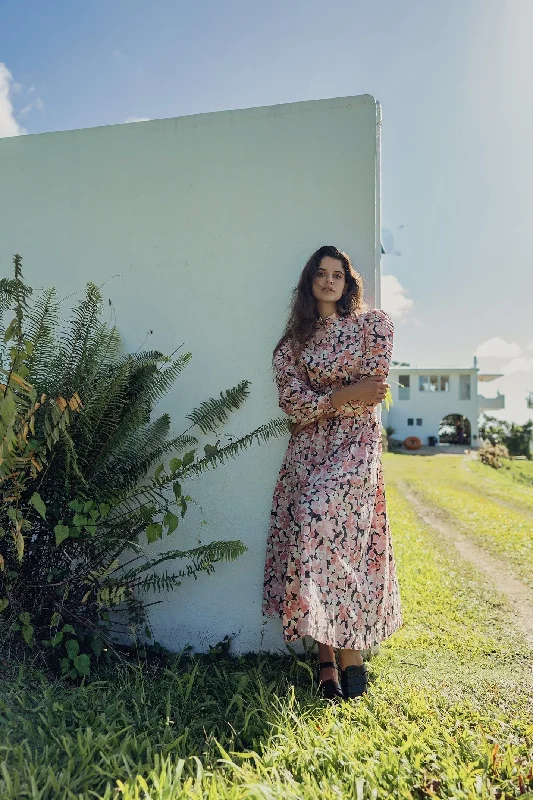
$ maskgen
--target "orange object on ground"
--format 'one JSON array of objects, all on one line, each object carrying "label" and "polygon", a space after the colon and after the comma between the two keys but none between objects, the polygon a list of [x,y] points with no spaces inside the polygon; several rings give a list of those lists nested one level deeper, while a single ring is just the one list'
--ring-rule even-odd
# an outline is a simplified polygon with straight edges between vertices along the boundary
[{"label": "orange object on ground", "polygon": [[417,450],[421,448],[422,444],[421,440],[415,436],[411,436],[406,438],[403,442],[404,447],[409,450]]}]

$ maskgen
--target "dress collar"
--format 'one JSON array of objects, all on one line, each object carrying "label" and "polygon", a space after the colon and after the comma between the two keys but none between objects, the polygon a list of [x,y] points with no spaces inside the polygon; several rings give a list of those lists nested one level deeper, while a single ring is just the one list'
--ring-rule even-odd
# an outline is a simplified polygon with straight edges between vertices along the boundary
[{"label": "dress collar", "polygon": [[319,316],[317,321],[318,325],[326,326],[339,319],[339,315],[337,312],[333,312],[333,313],[324,318],[323,318]]}]

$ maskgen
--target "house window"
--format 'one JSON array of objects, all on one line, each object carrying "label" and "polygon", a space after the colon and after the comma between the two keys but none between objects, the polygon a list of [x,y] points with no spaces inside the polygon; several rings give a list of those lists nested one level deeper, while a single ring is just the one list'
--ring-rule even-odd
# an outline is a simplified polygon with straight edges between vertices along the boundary
[{"label": "house window", "polygon": [[449,375],[419,375],[419,391],[432,392],[449,391]]},{"label": "house window", "polygon": [[459,398],[462,400],[471,400],[471,375],[460,375],[459,392]]},{"label": "house window", "polygon": [[414,419],[412,418],[408,418],[407,421],[408,426],[413,426],[414,422]]},{"label": "house window", "polygon": [[422,424],[422,418],[417,418],[416,420],[416,424],[417,426],[421,426]]},{"label": "house window", "polygon": [[399,388],[399,400],[410,400],[410,375],[400,375],[399,378],[400,387]]}]

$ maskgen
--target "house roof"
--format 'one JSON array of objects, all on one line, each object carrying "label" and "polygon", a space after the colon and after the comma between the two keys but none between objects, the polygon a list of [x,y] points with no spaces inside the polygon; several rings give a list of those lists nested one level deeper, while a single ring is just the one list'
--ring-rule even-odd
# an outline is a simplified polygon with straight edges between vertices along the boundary
[{"label": "house roof", "polygon": [[470,373],[476,371],[476,367],[472,366],[468,367],[453,366],[449,365],[434,366],[424,366],[420,367],[416,366],[394,366],[390,368],[390,371],[406,373],[404,372],[412,372],[424,374],[439,374],[451,371]]},{"label": "house roof", "polygon": [[[390,368],[390,372],[398,374],[412,373],[421,374],[441,374],[449,372],[464,373],[473,373],[477,371],[477,367],[472,366],[468,367],[450,366],[442,366],[421,367],[405,366],[395,366]],[[479,382],[489,382],[497,379],[503,377],[503,373],[478,373],[477,378]]]}]

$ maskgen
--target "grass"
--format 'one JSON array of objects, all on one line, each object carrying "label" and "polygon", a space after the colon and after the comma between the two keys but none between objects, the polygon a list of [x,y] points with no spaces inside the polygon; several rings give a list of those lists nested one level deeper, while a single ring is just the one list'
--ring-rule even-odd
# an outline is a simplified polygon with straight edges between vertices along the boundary
[{"label": "grass", "polygon": [[[430,504],[444,513],[454,525],[495,556],[502,559],[524,582],[533,587],[533,493],[530,487],[514,480],[515,474],[511,469],[505,473],[461,456],[412,457],[391,455],[384,458],[389,478],[396,481],[401,480],[412,486],[418,494]],[[518,462],[522,470],[525,462]]]},{"label": "grass", "polygon": [[505,475],[515,481],[529,486],[533,486],[533,460],[526,461],[520,460],[511,460],[509,461],[505,461],[501,471],[503,475]]},{"label": "grass", "polygon": [[[457,558],[431,529],[422,526],[396,486],[395,465],[389,457],[387,495],[392,518],[395,553],[400,575],[404,625],[370,662],[372,683],[365,698],[331,708],[317,697],[312,678],[315,657],[260,655],[212,658],[183,655],[158,666],[148,663],[103,674],[80,688],[52,681],[28,666],[10,670],[0,682],[0,797],[4,800],[61,800],[177,800],[181,798],[283,800],[369,800],[440,797],[461,799],[533,797],[533,697],[528,648],[512,625],[513,611],[495,589],[487,585],[474,569]],[[402,462],[427,460],[392,456]]]}]

